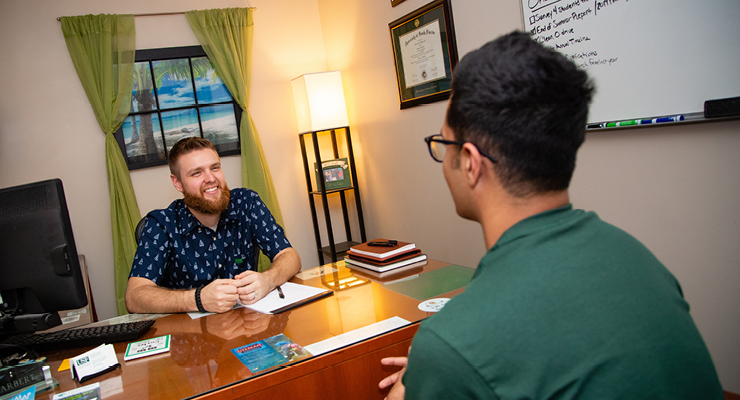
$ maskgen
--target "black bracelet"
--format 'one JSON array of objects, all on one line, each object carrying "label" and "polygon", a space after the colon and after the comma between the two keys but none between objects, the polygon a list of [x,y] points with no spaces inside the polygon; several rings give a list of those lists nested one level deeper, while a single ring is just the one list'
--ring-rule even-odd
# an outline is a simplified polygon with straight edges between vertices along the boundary
[{"label": "black bracelet", "polygon": [[195,300],[198,311],[203,313],[207,312],[203,306],[201,300],[200,293],[203,288],[203,286],[199,286],[195,291]]}]

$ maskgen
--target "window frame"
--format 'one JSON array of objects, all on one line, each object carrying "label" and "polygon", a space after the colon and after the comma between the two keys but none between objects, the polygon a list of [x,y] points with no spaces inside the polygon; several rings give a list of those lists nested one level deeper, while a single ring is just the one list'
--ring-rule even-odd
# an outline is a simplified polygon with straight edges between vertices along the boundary
[{"label": "window frame", "polygon": [[198,57],[208,57],[201,45],[148,49],[136,49],[135,63],[148,62],[150,71],[154,71],[152,63],[157,61],[188,58],[191,71],[191,82],[195,104],[186,106],[169,108],[162,110],[159,99],[159,94],[152,74],[152,85],[156,106],[156,110],[131,112],[126,118],[144,114],[156,114],[159,125],[159,130],[164,148],[165,158],[161,159],[139,162],[132,162],[128,157],[122,126],[115,132],[114,136],[130,171],[158,166],[167,165],[169,153],[165,136],[161,114],[168,112],[195,109],[200,129],[200,137],[203,137],[203,129],[200,111],[201,108],[210,106],[231,104],[234,109],[237,133],[237,145],[236,149],[218,150],[218,155],[222,157],[241,154],[241,134],[240,130],[241,116],[241,108],[231,95],[231,101],[202,104],[198,102],[197,89],[190,59]]}]

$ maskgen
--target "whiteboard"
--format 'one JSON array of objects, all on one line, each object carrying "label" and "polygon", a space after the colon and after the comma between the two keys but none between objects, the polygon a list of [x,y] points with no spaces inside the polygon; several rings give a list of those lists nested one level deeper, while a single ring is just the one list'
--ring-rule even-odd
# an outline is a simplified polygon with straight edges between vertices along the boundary
[{"label": "whiteboard", "polygon": [[705,100],[740,96],[740,0],[522,0],[524,27],[537,41],[562,53],[586,70],[596,84],[596,93],[592,103],[588,119],[590,123],[665,116],[702,112]]}]

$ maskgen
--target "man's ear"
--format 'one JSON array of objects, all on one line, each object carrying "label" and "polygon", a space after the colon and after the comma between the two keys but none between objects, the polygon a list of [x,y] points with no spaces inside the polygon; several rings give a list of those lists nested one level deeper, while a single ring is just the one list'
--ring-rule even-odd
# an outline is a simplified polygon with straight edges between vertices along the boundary
[{"label": "man's ear", "polygon": [[461,168],[463,169],[463,173],[467,183],[471,187],[475,186],[478,183],[484,168],[482,156],[475,145],[468,143],[463,143],[460,154]]},{"label": "man's ear", "polygon": [[176,189],[177,190],[182,193],[183,191],[183,189],[181,181],[173,174],[171,174],[170,177],[173,185]]}]

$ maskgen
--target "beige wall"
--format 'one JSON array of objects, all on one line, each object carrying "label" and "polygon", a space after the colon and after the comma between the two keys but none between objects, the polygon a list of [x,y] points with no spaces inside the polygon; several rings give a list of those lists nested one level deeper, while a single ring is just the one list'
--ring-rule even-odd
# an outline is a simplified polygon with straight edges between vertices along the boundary
[{"label": "beige wall", "polygon": [[[576,207],[597,211],[604,219],[630,232],[652,249],[677,277],[692,308],[692,314],[709,348],[726,389],[740,392],[740,291],[740,247],[736,244],[740,236],[740,131],[740,120],[637,130],[590,133],[581,151],[571,189],[572,201]],[[422,138],[439,131],[446,104],[442,102],[399,111],[388,28],[388,23],[426,4],[428,0],[407,0],[394,8],[377,1],[349,0],[319,0],[328,68],[342,70],[351,124],[358,153],[358,171],[369,234],[414,241],[433,258],[474,266],[485,251],[479,225],[457,217],[439,165],[431,160]],[[508,31],[521,28],[520,0],[452,0],[458,50],[461,55]]]},{"label": "beige wall", "polygon": [[[243,7],[248,3],[241,0],[142,0],[126,1],[62,0],[53,2],[40,0],[20,1],[1,0],[0,5],[0,72],[0,165],[5,171],[0,177],[0,188],[55,177],[61,178],[64,183],[78,251],[86,255],[98,314],[102,319],[116,315],[113,284],[109,201],[105,164],[104,139],[69,57],[57,16],[108,13],[148,13],[181,11],[210,8]],[[308,205],[297,133],[290,80],[306,72],[324,71],[326,67],[317,2],[294,0],[287,1],[253,0],[248,5],[256,6],[253,75],[250,110],[260,135],[273,177],[291,241],[309,266],[318,265]],[[136,17],[137,48],[171,47],[198,44],[184,15]],[[166,166],[131,172],[131,176],[141,212],[165,207],[180,195],[170,184]],[[223,159],[227,181],[231,187],[241,187],[240,156],[231,156]]]},{"label": "beige wall", "polygon": [[[388,0],[249,0],[249,5],[257,7],[251,104],[250,109],[259,131],[278,193],[290,238],[308,268],[317,264],[289,81],[300,74],[328,69],[342,71],[367,228],[369,238],[382,236],[413,241],[433,258],[474,266],[485,251],[478,225],[457,217],[439,166],[430,159],[422,138],[439,130],[446,105],[442,102],[399,111],[387,23],[425,4],[428,0],[408,0],[393,8]],[[629,231],[653,250],[681,282],[693,316],[710,349],[725,389],[740,392],[740,290],[740,248],[735,244],[740,236],[740,156],[739,121],[590,134],[580,153],[571,193],[575,207],[597,211],[604,219]],[[140,13],[224,7],[246,5],[244,1],[94,1],[90,0],[30,1],[0,0],[0,109],[0,188],[58,176],[64,181],[79,252],[87,255],[97,308],[102,317],[114,316],[109,210],[102,137],[67,54],[56,16],[92,13]],[[518,0],[453,0],[459,54],[464,54],[500,34],[522,27]],[[183,16],[137,18],[137,48],[189,45],[197,43]],[[132,178],[142,212],[165,206],[179,195],[168,184],[165,167],[132,172]],[[230,186],[239,186],[239,157],[223,159]],[[16,44],[6,38],[22,38]]]}]

